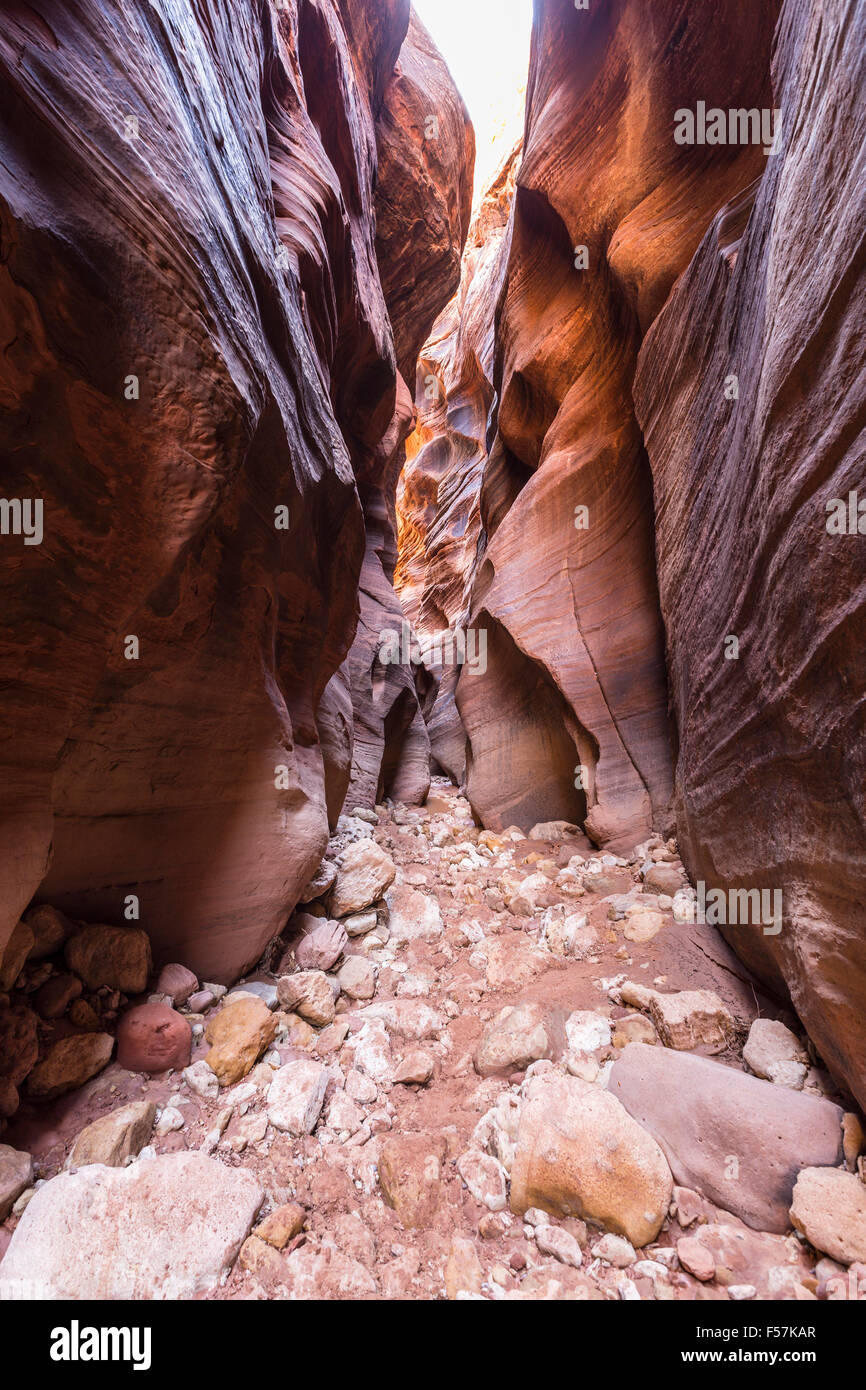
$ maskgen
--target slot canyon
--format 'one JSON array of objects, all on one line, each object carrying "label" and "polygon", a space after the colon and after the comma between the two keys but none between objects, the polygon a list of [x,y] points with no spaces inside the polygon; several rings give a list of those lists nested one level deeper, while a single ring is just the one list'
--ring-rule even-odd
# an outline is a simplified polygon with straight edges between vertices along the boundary
[{"label": "slot canyon", "polygon": [[[448,51],[450,1],[260,0],[4,0],[0,17],[0,590],[5,618],[0,643],[0,1299],[204,1302],[463,1300],[814,1304],[866,1300],[866,8],[855,0],[524,0],[464,0],[466,32]],[[519,11],[524,82],[492,138],[451,69],[460,61],[495,86],[500,42]],[[490,27],[491,52],[474,50],[473,5]]]}]

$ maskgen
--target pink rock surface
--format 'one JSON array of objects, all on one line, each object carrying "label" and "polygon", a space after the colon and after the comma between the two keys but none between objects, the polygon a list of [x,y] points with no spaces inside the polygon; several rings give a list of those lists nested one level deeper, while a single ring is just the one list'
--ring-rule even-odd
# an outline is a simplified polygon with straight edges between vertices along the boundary
[{"label": "pink rock surface", "polygon": [[[857,270],[863,249],[862,168],[858,156],[866,123],[861,96],[866,17],[860,6],[829,12],[816,0],[791,0],[782,11],[775,53],[773,105],[784,111],[779,153],[769,158],[761,182],[721,210],[645,342],[634,389],[653,474],[656,504],[658,570],[673,707],[678,731],[676,807],[681,853],[692,878],[724,890],[759,887],[782,893],[782,930],[765,934],[761,925],[723,927],[735,951],[778,993],[788,992],[828,1068],[866,1105],[866,972],[864,819],[866,812],[866,740],[861,707],[866,661],[862,536],[828,533],[828,505],[863,487],[866,458],[862,431],[864,287]],[[802,256],[820,223],[822,254]]]}]

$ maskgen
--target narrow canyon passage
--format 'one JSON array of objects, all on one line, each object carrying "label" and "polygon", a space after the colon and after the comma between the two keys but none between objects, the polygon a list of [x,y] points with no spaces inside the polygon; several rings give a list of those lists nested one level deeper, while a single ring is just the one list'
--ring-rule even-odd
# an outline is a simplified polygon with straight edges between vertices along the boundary
[{"label": "narrow canyon passage", "polygon": [[101,4],[14,0],[0,20],[0,313],[5,330],[0,383],[0,582],[10,620],[0,647],[4,802],[0,857],[0,1299],[575,1300],[678,1303],[845,1302],[866,1298],[866,936],[863,474],[864,10],[849,0],[653,0],[509,0],[499,15],[439,0],[303,0]]}]

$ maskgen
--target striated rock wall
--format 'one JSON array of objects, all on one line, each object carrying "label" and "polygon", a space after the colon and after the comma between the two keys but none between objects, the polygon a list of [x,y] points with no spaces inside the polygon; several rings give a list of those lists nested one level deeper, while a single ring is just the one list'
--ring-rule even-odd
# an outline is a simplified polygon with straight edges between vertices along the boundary
[{"label": "striated rock wall", "polygon": [[357,468],[367,536],[360,590],[360,621],[348,664],[355,719],[355,740],[347,805],[371,806],[385,794],[414,805],[424,801],[430,784],[430,744],[420,702],[426,699],[428,676],[419,663],[381,661],[382,633],[400,633],[404,615],[392,584],[397,560],[395,494],[415,416],[409,383],[414,383],[418,351],[459,282],[461,255],[469,227],[474,159],[474,136],[466,109],[430,36],[413,12],[400,58],[387,85],[376,125],[379,165],[376,193],[377,253],[386,305],[393,326],[398,366],[398,387],[394,414],[385,436]]},{"label": "striated rock wall", "polygon": [[[131,3],[122,7],[11,0],[0,19],[0,303],[4,348],[0,378],[0,436],[5,498],[42,502],[43,543],[2,535],[0,587],[7,622],[0,649],[3,698],[0,944],[34,894],[90,919],[121,923],[137,908],[158,959],[179,958],[208,978],[228,980],[253,961],[282,924],[323,850],[349,779],[352,735],[344,662],[355,634],[370,495],[405,414],[375,241],[377,168],[389,138],[378,123],[410,20],[408,0],[293,0],[280,5]],[[438,207],[462,201],[434,180],[465,158],[468,136],[449,154],[456,96],[442,78],[430,99],[449,98],[440,157],[416,203],[435,190]]]},{"label": "striated rock wall", "polygon": [[[787,0],[780,20],[773,67],[775,105],[782,111],[782,139],[759,184],[721,210],[648,337],[640,356],[635,395],[653,472],[656,501],[658,568],[677,741],[676,806],[681,852],[693,878],[724,889],[757,888],[782,891],[783,921],[779,934],[765,934],[761,925],[727,925],[724,933],[744,960],[777,990],[787,988],[825,1062],[866,1104],[866,936],[862,911],[866,896],[866,730],[862,701],[866,678],[866,537],[848,530],[849,493],[866,496],[864,307],[864,131],[866,127],[866,16],[857,4]],[[845,530],[831,535],[827,524],[841,510]]]},{"label": "striated rock wall", "polygon": [[[402,605],[418,634],[428,638],[466,626],[481,543],[481,490],[487,464],[486,440],[489,416],[494,401],[495,313],[504,275],[519,146],[511,153],[481,201],[471,227],[463,258],[460,289],[439,317],[419,359],[416,390],[417,426],[407,444],[407,461],[400,479],[397,496],[399,555],[395,584]],[[452,667],[434,669],[440,688],[426,724],[436,762],[460,783],[465,775],[466,737],[454,699],[458,670]]]},{"label": "striated rock wall", "polygon": [[[455,699],[468,736],[467,789],[476,812],[489,826],[530,825],[545,815],[581,820],[599,845],[631,846],[652,828],[670,827],[671,763],[663,642],[655,574],[651,479],[630,390],[640,342],[720,205],[760,175],[765,155],[755,146],[684,148],[674,141],[674,112],[699,101],[738,106],[771,106],[769,70],[775,5],[745,7],[736,0],[697,9],[673,0],[647,8],[633,0],[577,10],[571,0],[542,0],[535,12],[523,157],[518,169],[503,288],[487,315],[496,332],[495,360],[488,380],[496,395],[485,460],[469,453],[470,470],[460,474],[464,495],[453,501],[433,460],[456,446],[443,423],[428,471],[414,466],[416,501],[407,528],[406,589],[414,609],[437,620],[461,590],[442,564],[427,565],[420,599],[414,553],[444,551],[444,536],[480,536],[480,565],[458,554],[454,565],[472,583],[468,622],[487,637],[487,673],[461,673]],[[422,517],[436,484],[436,517]],[[469,440],[480,438],[473,419]]]},{"label": "striated rock wall", "polygon": [[[456,697],[470,737],[469,795],[484,816],[529,826],[543,800],[550,814],[582,819],[595,842],[622,847],[669,823],[670,767],[663,651],[654,573],[651,487],[629,389],[641,335],[687,261],[720,199],[755,175],[755,152],[706,151],[700,170],[686,161],[672,137],[673,110],[717,85],[732,100],[757,100],[767,92],[766,71],[772,27],[763,6],[750,18],[734,3],[684,20],[682,4],[655,6],[650,27],[643,8],[627,2],[580,12],[563,0],[539,8],[533,38],[524,158],[519,170],[505,295],[500,314],[497,373],[499,476],[486,490],[491,535],[475,590],[473,621],[485,626],[496,655],[485,678],[463,676]],[[498,695],[505,683],[539,691],[525,702],[518,720]],[[715,60],[708,82],[708,52]]]}]

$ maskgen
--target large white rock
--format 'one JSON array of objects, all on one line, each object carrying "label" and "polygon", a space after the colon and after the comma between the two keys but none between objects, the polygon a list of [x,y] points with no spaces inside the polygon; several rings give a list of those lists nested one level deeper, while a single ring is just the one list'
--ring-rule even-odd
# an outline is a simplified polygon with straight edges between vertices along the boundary
[{"label": "large white rock", "polygon": [[330,901],[331,915],[339,918],[365,909],[378,900],[393,881],[396,873],[396,867],[388,854],[373,839],[362,839],[354,842],[344,851]]},{"label": "large white rock", "polygon": [[328,1072],[325,1067],[311,1059],[300,1059],[286,1064],[277,1071],[268,1093],[268,1118],[275,1128],[297,1136],[313,1132],[320,1115],[328,1083]]},{"label": "large white rock", "polygon": [[264,1198],[262,1190],[251,1172],[231,1168],[196,1152],[167,1154],[120,1169],[95,1164],[61,1174],[39,1188],[24,1211],[0,1269],[0,1299],[99,1300],[182,1300],[215,1288],[230,1269]]},{"label": "large white rock", "polygon": [[386,896],[389,912],[390,942],[394,946],[417,940],[432,941],[441,936],[443,929],[441,914],[436,898],[406,885],[398,885],[390,889]]}]

